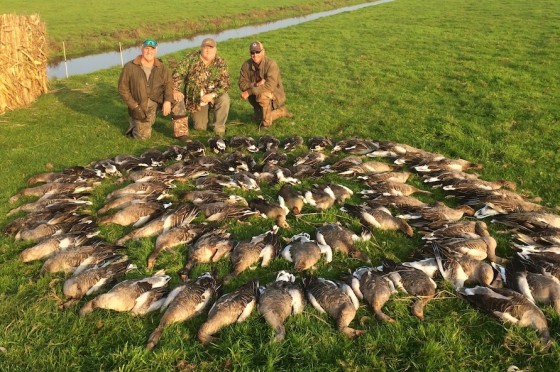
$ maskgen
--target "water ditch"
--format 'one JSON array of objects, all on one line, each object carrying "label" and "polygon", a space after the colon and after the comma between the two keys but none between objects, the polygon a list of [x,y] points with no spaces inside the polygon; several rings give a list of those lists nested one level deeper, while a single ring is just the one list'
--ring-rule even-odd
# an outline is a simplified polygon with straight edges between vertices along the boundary
[{"label": "water ditch", "polygon": [[[378,1],[365,3],[307,15],[300,17],[296,17],[254,26],[247,26],[235,29],[223,31],[219,33],[198,35],[191,38],[168,42],[161,42],[158,46],[158,55],[164,55],[185,49],[199,46],[204,38],[211,37],[219,42],[231,39],[245,37],[296,25],[321,18],[352,11],[393,1],[394,0],[380,0]],[[122,50],[122,60],[120,52],[110,52],[80,57],[47,66],[47,79],[62,78],[69,76],[89,73],[117,66],[134,58],[139,52],[138,47],[133,47]]]}]

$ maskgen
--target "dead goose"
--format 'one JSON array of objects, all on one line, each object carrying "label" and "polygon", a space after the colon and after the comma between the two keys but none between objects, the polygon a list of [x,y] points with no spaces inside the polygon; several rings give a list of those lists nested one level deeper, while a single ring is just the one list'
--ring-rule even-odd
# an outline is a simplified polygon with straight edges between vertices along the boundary
[{"label": "dead goose", "polygon": [[367,195],[371,198],[377,196],[408,196],[419,193],[424,194],[431,194],[430,191],[423,190],[411,185],[405,183],[385,181],[374,184],[375,183],[369,183],[369,189],[362,190],[360,193],[362,195]]},{"label": "dead goose", "polygon": [[517,228],[525,228],[534,231],[551,228],[560,228],[560,215],[542,212],[528,212],[526,213],[513,213],[505,215],[495,216],[497,217],[491,221],[494,222],[500,223]]},{"label": "dead goose", "polygon": [[293,186],[288,184],[284,184],[281,188],[278,193],[278,199],[280,206],[286,208],[290,211],[295,215],[299,215],[305,203],[305,199],[302,193],[293,188]]},{"label": "dead goose", "polygon": [[396,321],[383,312],[382,308],[389,299],[392,294],[396,292],[393,282],[375,268],[367,267],[362,267],[357,269],[352,273],[351,282],[351,287],[358,298],[363,299],[368,303],[380,321],[394,323]]},{"label": "dead goose", "polygon": [[[218,202],[214,203],[199,205],[198,207],[204,216],[206,221],[221,221],[233,218],[238,219],[242,219],[247,218],[253,216],[258,213],[253,210],[245,205],[238,205],[225,202]],[[243,204],[247,203],[243,198]]]},{"label": "dead goose", "polygon": [[379,149],[379,144],[369,139],[357,138],[356,137],[338,141],[335,145],[332,150],[333,153],[340,151],[351,154],[360,155],[365,155]]},{"label": "dead goose", "polygon": [[84,316],[90,313],[97,308],[111,310],[119,312],[130,312],[135,315],[142,315],[160,308],[163,303],[162,295],[165,293],[166,288],[171,276],[165,275],[163,271],[157,273],[150,277],[139,279],[132,279],[123,281],[119,283],[106,293],[101,294],[88,302],[80,309],[79,315]]},{"label": "dead goose", "polygon": [[419,164],[413,167],[417,172],[422,173],[428,173],[446,171],[444,170],[453,171],[463,171],[473,169],[482,169],[484,165],[475,163],[462,159],[453,159],[443,158],[443,159],[427,161],[422,164]]},{"label": "dead goose", "polygon": [[257,143],[257,147],[258,147],[260,151],[264,152],[273,151],[278,149],[280,145],[280,141],[276,138],[272,136],[268,135],[267,135],[260,137]]},{"label": "dead goose", "polygon": [[472,284],[477,284],[487,286],[501,286],[501,281],[495,281],[496,277],[496,273],[491,265],[485,262],[477,260],[466,255],[452,251],[445,247],[440,245],[434,241],[432,245],[439,271],[444,279],[452,283],[455,289],[464,287],[465,283]]},{"label": "dead goose", "polygon": [[230,256],[233,268],[233,272],[227,275],[224,279],[225,283],[229,281],[254,265],[262,258],[261,266],[266,267],[277,254],[281,247],[277,236],[278,230],[278,226],[274,226],[274,228],[262,234],[255,236],[249,240],[244,240],[240,241],[234,246]]},{"label": "dead goose", "polygon": [[489,233],[487,230],[481,230],[479,238],[457,238],[439,239],[437,242],[452,251],[467,255],[474,259],[481,260],[488,259],[493,262],[502,262],[503,259],[497,256],[496,255],[497,242]]},{"label": "dead goose", "polygon": [[83,179],[96,179],[94,178],[102,179],[106,177],[104,173],[99,170],[85,167],[81,166],[76,166],[67,168],[59,172],[48,172],[35,175],[31,176],[27,181],[27,185],[30,186],[40,183],[44,183],[59,182],[62,180],[67,179],[67,180],[74,176],[73,183],[79,176]]},{"label": "dead goose", "polygon": [[208,140],[208,144],[212,152],[216,154],[222,153],[225,152],[225,151],[228,146],[226,140],[222,138],[218,137],[213,137]]},{"label": "dead goose", "polygon": [[554,245],[560,246],[560,228],[548,228],[536,232],[526,231],[528,232],[515,231],[513,238],[517,241],[523,244],[528,245],[540,246],[544,247]]},{"label": "dead goose", "polygon": [[[414,197],[410,196],[394,196],[392,195],[388,196],[380,195],[371,200],[367,200],[366,204],[373,208],[382,207],[387,207],[392,206],[397,208],[397,209],[406,211],[409,210],[414,210],[426,207],[429,205],[425,203]],[[367,197],[369,195],[362,195],[362,198]]]},{"label": "dead goose", "polygon": [[331,183],[327,186],[329,186],[333,193],[335,197],[335,203],[339,204],[344,203],[347,199],[351,198],[354,193],[349,187],[336,183]]},{"label": "dead goose", "polygon": [[164,328],[171,324],[188,320],[201,314],[210,304],[211,299],[216,295],[218,284],[214,276],[207,271],[195,280],[189,280],[183,284],[175,288],[170,292],[160,310],[165,311],[158,325],[148,338],[147,349],[152,350],[157,344],[161,338]]},{"label": "dead goose", "polygon": [[161,252],[169,250],[182,244],[188,244],[209,230],[208,226],[200,224],[195,224],[193,225],[186,225],[173,228],[159,235],[156,240],[154,249],[148,258],[147,263],[147,268],[151,270],[154,266],[157,258]]},{"label": "dead goose", "polygon": [[545,251],[541,252],[534,252],[522,250],[516,253],[518,257],[528,269],[533,272],[542,274],[560,281],[560,255],[555,253]]},{"label": "dead goose", "polygon": [[232,136],[229,142],[229,146],[232,148],[240,150],[245,150],[252,153],[257,152],[258,152],[257,142],[252,137],[246,136]]},{"label": "dead goose", "polygon": [[167,211],[164,215],[149,222],[145,225],[127,234],[117,241],[117,244],[122,245],[131,240],[155,236],[167,231],[172,228],[182,225],[188,225],[197,216],[199,209],[195,206],[186,204],[182,204],[177,207]]},{"label": "dead goose", "polygon": [[304,195],[306,203],[310,205],[315,207],[320,210],[325,210],[333,206],[336,200],[336,197],[333,191],[329,185],[324,186],[314,185],[313,189],[305,191]]},{"label": "dead goose", "polygon": [[170,206],[170,204],[165,204],[155,201],[154,202],[148,201],[144,202],[140,201],[140,202],[131,204],[111,215],[103,217],[98,219],[98,223],[101,225],[112,224],[117,224],[123,226],[132,226],[136,227],[141,226],[150,220],[161,214],[164,210]]},{"label": "dead goose", "polygon": [[254,308],[256,303],[259,284],[257,280],[253,280],[240,287],[234,291],[226,294],[222,296],[217,300],[209,311],[207,320],[203,323],[198,332],[198,340],[203,344],[207,344],[216,340],[213,335],[225,327],[234,323],[240,323],[247,319],[251,314]]},{"label": "dead goose", "polygon": [[390,172],[394,170],[394,166],[383,162],[375,161],[367,161],[357,165],[350,166],[348,169],[338,172],[339,175],[349,177],[355,177],[358,175],[369,174],[373,173],[374,174],[381,173]]},{"label": "dead goose", "polygon": [[58,252],[66,249],[79,246],[85,243],[91,237],[81,232],[75,233],[60,234],[43,240],[31,247],[27,248],[20,253],[20,258],[22,262],[29,262],[42,259],[49,257]]},{"label": "dead goose", "polygon": [[408,236],[412,237],[414,233],[411,226],[403,219],[392,216],[391,212],[386,207],[379,207],[373,208],[363,204],[358,206],[347,204],[345,204],[341,210],[345,211],[361,220],[362,225],[370,229],[390,230],[395,231],[400,231],[404,233]]},{"label": "dead goose", "polygon": [[285,271],[280,271],[277,275],[276,280],[265,287],[260,289],[257,308],[259,313],[263,316],[266,322],[274,329],[275,333],[274,341],[279,342],[283,341],[285,337],[285,330],[284,323],[289,315],[296,315],[301,313],[305,306],[305,295],[302,286],[296,282],[295,276]]},{"label": "dead goose", "polygon": [[342,172],[348,170],[350,167],[362,164],[363,162],[362,157],[358,156],[351,155],[339,160],[332,164],[321,166],[321,173]]},{"label": "dead goose", "polygon": [[315,169],[319,169],[320,165],[327,159],[327,155],[321,152],[310,152],[305,155],[299,157],[294,161],[293,166],[305,165],[314,167]]},{"label": "dead goose", "polygon": [[321,254],[325,254],[325,261],[328,263],[332,261],[332,251],[330,247],[319,243],[313,240],[311,240],[309,234],[303,233],[292,236],[289,244],[282,249],[281,256],[288,261],[294,263],[295,270],[298,272],[314,268],[314,265],[321,259]]},{"label": "dead goose", "polygon": [[369,236],[361,237],[355,234],[347,228],[343,227],[340,223],[336,222],[337,223],[326,223],[316,229],[316,239],[319,244],[329,246],[333,252],[340,252],[345,255],[365,261],[369,261],[369,258],[365,254],[355,247],[355,242],[361,240],[369,239]]},{"label": "dead goose", "polygon": [[61,306],[65,309],[87,295],[91,295],[100,291],[111,283],[131,270],[136,269],[136,265],[130,263],[127,256],[119,256],[117,255],[69,278],[64,282],[63,289],[63,293],[69,299]]},{"label": "dead goose", "polygon": [[262,217],[267,218],[274,219],[277,226],[284,228],[289,228],[289,225],[286,220],[286,217],[289,211],[287,207],[276,203],[267,201],[261,196],[257,198],[250,199],[248,203],[251,209],[260,213]]},{"label": "dead goose", "polygon": [[404,292],[417,297],[417,298],[412,307],[412,314],[422,321],[424,318],[424,308],[429,301],[435,296],[437,284],[423,271],[409,266],[399,265],[392,261],[384,258],[381,269],[393,283],[396,288]]},{"label": "dead goose", "polygon": [[10,204],[17,202],[22,197],[43,197],[45,196],[50,197],[54,195],[59,195],[80,194],[92,191],[94,187],[101,183],[99,182],[87,181],[89,182],[69,183],[55,182],[43,184],[38,186],[25,188],[8,199]]},{"label": "dead goose", "polygon": [[60,214],[45,222],[28,228],[24,228],[16,233],[15,238],[17,240],[28,240],[37,241],[58,235],[69,233],[73,231],[82,233],[95,235],[94,231],[96,230],[97,226],[92,217],[88,216],[71,213],[72,214]]},{"label": "dead goose", "polygon": [[38,212],[49,206],[53,208],[64,208],[67,206],[89,206],[93,203],[83,197],[74,197],[70,196],[64,197],[63,196],[57,197],[53,197],[52,198],[50,194],[49,197],[42,197],[36,201],[20,205],[21,206],[11,209],[7,214],[7,216],[10,216],[20,212],[32,213],[33,212]]},{"label": "dead goose", "polygon": [[410,220],[409,224],[416,227],[433,228],[438,228],[443,226],[444,224],[460,220],[465,215],[470,216],[474,216],[474,211],[469,205],[460,205],[456,207],[449,207],[442,202],[436,201],[432,206],[416,209],[407,214],[399,215],[397,217]]},{"label": "dead goose", "polygon": [[487,231],[487,225],[482,221],[456,221],[430,232],[424,232],[422,239],[425,240],[439,240],[451,238],[477,238],[482,237],[483,231]]},{"label": "dead goose", "polygon": [[510,322],[515,324],[520,327],[531,327],[537,330],[546,347],[550,346],[552,342],[546,318],[542,311],[525,297],[519,293],[509,289],[503,288],[492,288],[477,286],[473,288],[462,288],[458,290],[459,294],[470,303],[477,308],[499,319],[504,322]]},{"label": "dead goose", "polygon": [[330,316],[335,319],[338,330],[350,338],[356,337],[365,331],[359,330],[349,327],[356,314],[356,312],[359,307],[359,302],[351,288],[344,283],[336,282],[322,278],[311,277],[303,279],[306,294],[309,301],[315,309]]},{"label": "dead goose", "polygon": [[333,145],[332,141],[330,138],[322,136],[316,136],[308,139],[307,144],[309,149],[313,152],[320,152],[324,150],[328,147],[332,147]]},{"label": "dead goose", "polygon": [[83,246],[79,246],[60,251],[45,261],[42,266],[40,272],[43,273],[47,272],[51,273],[60,272],[78,274],[84,270],[119,254],[124,250],[124,247],[112,245],[102,241],[92,244]]},{"label": "dead goose", "polygon": [[200,263],[218,262],[223,257],[229,256],[229,255],[234,246],[234,242],[229,232],[227,232],[225,228],[219,228],[208,232],[199,237],[190,247],[189,249],[187,261],[183,269],[179,270],[179,275],[183,281],[186,281],[193,266]]},{"label": "dead goose", "polygon": [[406,183],[412,174],[409,172],[403,171],[397,172],[399,171],[389,171],[387,172],[377,173],[373,173],[365,175],[358,176],[357,178],[367,185],[370,186],[378,184],[382,182]]},{"label": "dead goose", "polygon": [[282,141],[281,146],[285,151],[292,151],[301,146],[304,144],[304,140],[301,136],[295,135],[296,136],[289,137]]}]

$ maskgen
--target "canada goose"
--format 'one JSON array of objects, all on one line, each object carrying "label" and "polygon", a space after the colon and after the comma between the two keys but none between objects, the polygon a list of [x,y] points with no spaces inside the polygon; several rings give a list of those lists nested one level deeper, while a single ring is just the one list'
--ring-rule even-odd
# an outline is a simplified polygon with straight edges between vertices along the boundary
[{"label": "canada goose", "polygon": [[314,167],[315,169],[319,169],[320,165],[327,159],[327,155],[321,152],[310,152],[305,155],[296,158],[292,166],[306,165]]},{"label": "canada goose", "polygon": [[251,199],[248,203],[251,209],[257,211],[265,218],[274,219],[276,224],[280,227],[285,228],[289,228],[289,225],[286,220],[286,217],[290,210],[287,207],[277,203],[267,201],[260,197]]},{"label": "canada goose", "polygon": [[208,318],[198,330],[198,340],[203,344],[207,344],[216,340],[213,335],[226,326],[236,323],[240,323],[246,320],[251,314],[255,306],[257,298],[259,285],[257,279],[247,283],[235,290],[222,296],[217,300],[209,311]]},{"label": "canada goose", "polygon": [[277,275],[276,280],[265,287],[260,289],[257,308],[259,313],[263,316],[268,324],[274,329],[275,333],[274,341],[279,342],[283,341],[285,337],[285,330],[284,323],[289,315],[296,315],[301,313],[305,306],[305,296],[302,285],[296,282],[295,276],[285,271],[280,271]]},{"label": "canada goose", "polygon": [[340,151],[351,154],[360,155],[365,155],[379,149],[379,144],[371,140],[359,138],[348,138],[350,139],[341,140],[336,143],[332,150],[333,153]]},{"label": "canada goose", "polygon": [[225,139],[218,137],[213,137],[208,140],[208,144],[212,152],[216,154],[223,153],[227,149],[228,145]]},{"label": "canada goose", "polygon": [[218,228],[202,234],[189,248],[187,261],[183,269],[179,270],[179,275],[183,281],[187,280],[190,271],[194,265],[201,263],[217,262],[223,257],[229,256],[230,253],[234,246],[234,242],[229,232],[224,228]]},{"label": "canada goose", "polygon": [[147,349],[152,350],[157,344],[161,338],[164,328],[171,324],[179,322],[183,322],[201,314],[210,304],[211,299],[216,295],[218,284],[214,276],[210,273],[206,272],[194,280],[189,280],[183,284],[173,289],[168,295],[161,308],[164,313],[158,325],[148,338]]},{"label": "canada goose", "polygon": [[241,171],[242,172],[237,172],[233,174],[232,179],[244,190],[252,190],[259,191],[260,187],[257,182],[256,176],[249,172]]},{"label": "canada goose", "polygon": [[251,172],[256,168],[256,162],[251,154],[246,154],[239,151],[234,152],[225,154],[222,158],[227,168],[228,172],[232,173],[241,172],[239,171]]},{"label": "canada goose", "polygon": [[338,330],[350,338],[356,337],[362,334],[364,330],[359,330],[349,327],[356,314],[356,312],[359,306],[359,302],[351,288],[346,283],[336,282],[327,279],[314,277],[309,277],[303,279],[306,294],[309,301],[315,309],[330,316],[335,319]]},{"label": "canada goose", "polygon": [[354,205],[346,204],[341,209],[361,220],[362,225],[370,229],[391,230],[395,231],[396,230],[401,231],[408,236],[412,237],[414,233],[411,226],[403,219],[392,216],[391,212],[386,207],[379,207],[373,208],[363,204],[358,206]]},{"label": "canada goose", "polygon": [[262,259],[261,264],[262,267],[267,267],[278,252],[281,247],[277,236],[278,230],[278,226],[274,226],[272,229],[264,233],[253,237],[249,240],[243,240],[236,243],[232,250],[230,256],[233,268],[233,272],[227,275],[224,279],[225,283],[229,281],[240,274],[242,272],[248,269]]},{"label": "canada goose", "polygon": [[385,258],[382,262],[382,271],[393,283],[396,288],[404,292],[417,297],[417,298],[412,307],[412,314],[422,321],[424,318],[424,306],[435,296],[437,284],[424,272],[416,268],[402,265],[398,265],[394,262]]},{"label": "canada goose", "polygon": [[281,142],[281,147],[286,151],[292,151],[301,146],[303,146],[304,142],[303,138],[298,135],[294,135],[296,136],[292,136],[285,139]]},{"label": "canada goose", "polygon": [[160,272],[152,276],[140,279],[136,279],[126,280],[119,283],[106,293],[101,294],[85,304],[79,311],[79,316],[84,316],[90,313],[95,309],[98,308],[122,312],[130,312],[134,314],[142,315],[150,311],[156,310],[163,304],[162,297],[165,289],[171,277]]},{"label": "canada goose", "polygon": [[370,306],[379,320],[391,323],[396,321],[383,312],[382,308],[389,299],[392,293],[396,292],[393,282],[384,275],[374,268],[366,267],[362,267],[357,269],[352,273],[351,286],[354,292],[359,299],[364,299]]},{"label": "canada goose", "polygon": [[289,244],[284,247],[281,252],[281,256],[288,261],[294,263],[295,269],[298,272],[314,268],[314,265],[318,262],[321,257],[321,254],[325,254],[325,261],[328,263],[332,261],[332,251],[330,247],[319,243],[313,240],[311,240],[309,234],[303,233],[292,236]]},{"label": "canada goose", "polygon": [[333,252],[339,252],[364,261],[369,261],[368,257],[354,246],[355,241],[364,239],[343,226],[337,222],[335,223],[326,223],[316,229],[316,238],[318,243],[324,245],[329,246]]},{"label": "canada goose", "polygon": [[256,178],[258,184],[281,184],[288,183],[293,185],[301,183],[301,181],[293,176],[292,171],[288,168],[283,167],[276,164],[269,163],[265,163],[260,171],[253,173]]},{"label": "canada goose", "polygon": [[230,138],[229,145],[230,147],[236,149],[241,150],[241,151],[245,150],[252,153],[257,152],[258,152],[257,142],[252,137],[240,136],[235,136]]},{"label": "canada goose", "polygon": [[270,135],[265,135],[260,138],[257,142],[257,147],[258,147],[260,151],[264,152],[273,151],[278,149],[280,145],[280,140]]},{"label": "canada goose", "polygon": [[461,288],[457,291],[461,296],[477,308],[499,319],[504,322],[510,322],[522,327],[531,327],[537,330],[547,349],[552,343],[546,318],[542,311],[521,294],[512,290],[505,288],[493,288],[478,286],[473,288]]},{"label": "canada goose", "polygon": [[117,279],[123,276],[130,270],[136,269],[136,265],[130,263],[127,256],[122,256],[116,255],[84,271],[69,278],[64,282],[63,289],[63,293],[68,299],[61,307],[66,308],[78,301],[85,296],[97,293]]},{"label": "canada goose", "polygon": [[293,188],[293,186],[289,184],[284,184],[281,188],[278,193],[278,199],[280,206],[286,208],[290,211],[295,215],[299,215],[305,203],[305,198],[301,192]]},{"label": "canada goose", "polygon": [[307,144],[310,151],[315,152],[320,152],[324,150],[328,147],[332,147],[333,145],[332,141],[330,138],[321,136],[316,136],[308,139]]}]

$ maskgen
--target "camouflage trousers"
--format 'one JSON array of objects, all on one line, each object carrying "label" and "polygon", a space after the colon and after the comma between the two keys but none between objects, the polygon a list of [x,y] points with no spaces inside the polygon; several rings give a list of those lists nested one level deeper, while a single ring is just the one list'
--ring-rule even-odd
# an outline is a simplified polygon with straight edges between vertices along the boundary
[{"label": "camouflage trousers", "polygon": [[[139,140],[145,140],[151,137],[153,123],[155,123],[157,110],[161,108],[157,102],[150,100],[148,100],[147,110],[145,112],[147,117],[143,120],[140,120],[129,117],[129,126],[125,134]],[[184,101],[172,102],[172,107],[171,114],[172,112],[173,131],[174,137],[179,137],[189,135],[188,120]]]},{"label": "camouflage trousers", "polygon": [[249,95],[248,100],[253,107],[254,111],[254,118],[256,122],[265,127],[271,126],[274,120],[281,116],[277,114],[278,109],[280,109],[281,105],[279,105],[275,96],[272,92],[267,91],[257,95]]},{"label": "camouflage trousers", "polygon": [[228,94],[224,93],[215,98],[210,104],[204,106],[200,106],[198,111],[191,113],[191,116],[193,120],[193,127],[197,130],[207,130],[209,119],[209,113],[210,109],[213,109],[214,113],[213,131],[218,135],[223,135],[225,132],[225,124],[228,117],[230,106],[230,98]]}]

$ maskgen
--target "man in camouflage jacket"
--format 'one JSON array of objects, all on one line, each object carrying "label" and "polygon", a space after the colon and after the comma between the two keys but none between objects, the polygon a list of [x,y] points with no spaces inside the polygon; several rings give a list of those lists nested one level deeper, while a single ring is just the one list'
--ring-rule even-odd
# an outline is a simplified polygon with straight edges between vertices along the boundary
[{"label": "man in camouflage jacket", "polygon": [[266,57],[264,47],[261,42],[256,41],[250,44],[250,51],[251,57],[242,65],[238,84],[241,91],[241,99],[248,100],[254,109],[254,118],[261,126],[270,127],[273,121],[282,117],[293,117],[285,105],[286,98],[278,64],[270,58]]},{"label": "man in camouflage jacket", "polygon": [[173,95],[176,100],[184,98],[187,110],[191,113],[194,128],[198,130],[207,130],[209,118],[209,108],[213,108],[215,113],[214,131],[218,136],[223,136],[230,106],[230,100],[228,92],[230,85],[230,78],[227,65],[224,59],[217,55],[217,45],[214,39],[208,38],[203,40],[200,50],[193,52],[178,64],[173,73],[174,91]]}]

